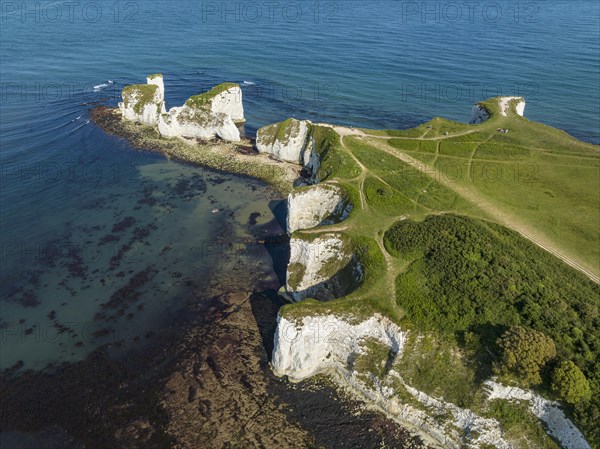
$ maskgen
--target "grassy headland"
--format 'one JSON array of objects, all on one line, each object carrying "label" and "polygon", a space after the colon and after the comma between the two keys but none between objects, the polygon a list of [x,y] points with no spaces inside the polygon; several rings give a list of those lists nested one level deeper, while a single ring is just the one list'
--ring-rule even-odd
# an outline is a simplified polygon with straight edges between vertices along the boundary
[{"label": "grassy headland", "polygon": [[[294,233],[301,238],[313,238],[332,231],[342,233],[364,269],[364,279],[357,289],[345,297],[326,302],[307,300],[283,307],[281,313],[290,317],[331,313],[357,321],[378,312],[428,338],[412,346],[427,344],[426,357],[412,357],[417,351],[407,351],[398,370],[423,392],[476,409],[481,408],[482,381],[488,378],[498,357],[496,337],[512,324],[540,330],[554,339],[558,355],[555,363],[571,359],[584,372],[592,388],[592,400],[566,408],[592,445],[600,446],[600,434],[596,426],[600,411],[600,288],[597,283],[600,272],[600,187],[600,151],[597,146],[581,142],[561,131],[526,119],[513,112],[502,116],[495,98],[484,103],[491,117],[480,125],[468,125],[437,118],[410,130],[362,130],[315,124],[310,129],[321,160],[318,178],[343,188],[355,206],[346,221]],[[296,171],[265,156],[245,156],[236,151],[236,144],[199,144],[161,137],[151,128],[122,121],[115,111],[105,111],[98,123],[112,133],[129,138],[137,147],[153,149],[179,159],[262,179],[289,193]],[[513,404],[501,404],[481,412],[510,423],[527,414]],[[537,422],[511,428],[542,446],[554,447]],[[365,366],[382,366],[389,354],[384,350],[372,350],[373,359],[360,361]],[[547,397],[553,397],[547,374],[538,389]]]},{"label": "grassy headland", "polygon": [[[309,300],[286,306],[281,313],[290,318],[331,313],[358,321],[379,311],[429,339],[428,350],[413,358],[409,350],[396,368],[423,391],[503,420],[524,414],[514,403],[482,410],[483,381],[491,376],[500,352],[495,339],[510,326],[519,325],[542,331],[555,341],[558,354],[554,364],[571,359],[586,374],[593,391],[591,400],[567,408],[567,412],[593,445],[600,445],[600,435],[595,423],[600,411],[600,287],[597,283],[600,272],[600,152],[598,147],[576,140],[564,132],[523,118],[513,111],[503,116],[494,99],[484,103],[491,118],[480,125],[468,125],[437,118],[414,129],[377,131],[330,127],[338,135],[328,140],[327,152],[322,155],[323,179],[345,188],[355,207],[345,222],[303,231],[300,235],[314,236],[336,230],[352,241],[365,269],[365,281],[350,295],[326,303]],[[536,444],[555,448],[536,421],[519,427]],[[547,397],[553,397],[547,372],[543,384],[536,388]],[[385,360],[362,361],[367,365],[380,366]]]}]

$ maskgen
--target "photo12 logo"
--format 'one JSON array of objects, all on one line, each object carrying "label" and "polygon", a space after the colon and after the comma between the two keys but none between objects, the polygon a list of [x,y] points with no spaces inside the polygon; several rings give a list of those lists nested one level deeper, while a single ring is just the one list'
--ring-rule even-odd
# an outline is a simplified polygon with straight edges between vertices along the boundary
[{"label": "photo12 logo", "polygon": [[227,2],[222,1],[201,2],[202,23],[275,23],[279,22],[286,23],[298,23],[304,21],[310,21],[316,23],[331,23],[337,21],[340,10],[339,3],[331,1],[313,1],[291,2],[266,1],[262,2],[248,1]]},{"label": "photo12 logo", "polygon": [[402,2],[401,11],[402,23],[472,23],[476,22],[495,23],[504,20],[516,23],[538,23],[540,8],[538,4],[533,2],[478,2],[474,1],[452,2],[442,2],[422,1],[420,2]]},{"label": "photo12 logo", "polygon": [[535,98],[540,92],[540,87],[537,83],[531,82],[516,82],[511,84],[505,85],[494,83],[483,83],[473,80],[465,80],[467,81],[449,83],[445,82],[401,82],[401,98],[403,102],[418,100],[422,102],[447,103],[475,102],[482,99],[487,99],[500,96],[508,96],[523,97],[529,100]]},{"label": "photo12 logo", "polygon": [[0,3],[1,23],[15,22],[28,23],[73,23],[80,22],[93,23],[107,20],[118,23],[131,21],[139,12],[139,3],[131,1],[77,2],[67,1],[59,2],[40,1],[36,2],[14,1],[4,1]]}]

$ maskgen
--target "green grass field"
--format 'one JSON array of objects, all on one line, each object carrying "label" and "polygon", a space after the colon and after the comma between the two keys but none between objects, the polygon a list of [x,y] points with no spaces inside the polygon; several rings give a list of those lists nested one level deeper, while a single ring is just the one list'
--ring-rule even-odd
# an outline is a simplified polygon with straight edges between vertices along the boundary
[{"label": "green grass field", "polygon": [[[339,129],[339,137],[320,129],[327,150],[322,152],[324,181],[336,183],[347,190],[355,206],[349,218],[342,223],[302,231],[306,235],[337,231],[352,241],[366,274],[364,282],[348,296],[327,302],[309,300],[285,306],[280,313],[295,317],[308,314],[335,313],[356,321],[380,311],[403,326],[432,336],[432,360],[406,360],[405,376],[417,378],[420,390],[460,402],[454,385],[461,383],[460,397],[475,404],[481,381],[489,377],[496,352],[495,339],[507,326],[518,324],[541,330],[555,340],[560,360],[572,360],[586,373],[594,391],[592,402],[567,410],[592,444],[600,446],[600,435],[594,424],[600,413],[600,290],[597,282],[600,270],[600,148],[572,138],[564,132],[520,117],[513,111],[501,116],[495,98],[484,103],[492,116],[485,123],[471,126],[438,118],[408,131]],[[448,363],[453,352],[464,355],[453,371],[442,377],[418,376],[432,365]],[[522,413],[500,405],[490,413],[509,419]],[[541,428],[523,425],[535,441]],[[545,396],[552,396],[546,385],[540,386]],[[510,130],[506,135],[497,131],[498,127]],[[362,361],[377,367],[380,362]]]}]

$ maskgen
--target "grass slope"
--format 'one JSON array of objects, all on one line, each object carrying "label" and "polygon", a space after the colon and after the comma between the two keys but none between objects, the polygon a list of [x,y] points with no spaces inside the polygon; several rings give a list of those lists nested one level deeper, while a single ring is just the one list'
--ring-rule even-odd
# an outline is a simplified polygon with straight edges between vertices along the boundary
[{"label": "grass slope", "polygon": [[[286,306],[281,313],[293,317],[331,312],[358,321],[378,311],[388,315],[407,329],[415,329],[431,337],[432,357],[405,361],[404,374],[410,379],[420,379],[419,389],[463,404],[477,406],[481,381],[489,376],[496,353],[495,339],[508,325],[521,324],[541,330],[555,339],[561,360],[574,360],[591,382],[595,400],[568,411],[593,445],[600,445],[600,437],[594,423],[600,412],[600,287],[589,279],[599,275],[600,249],[598,226],[600,222],[600,153],[597,146],[580,142],[561,131],[528,120],[511,111],[505,116],[501,115],[495,98],[485,103],[491,119],[477,126],[436,119],[408,131],[377,131],[320,127],[322,179],[345,188],[355,205],[350,217],[343,222],[302,232],[303,236],[338,231],[351,240],[365,270],[365,281],[350,295],[326,303],[310,300]],[[522,412],[503,403],[485,413],[508,420]],[[445,376],[425,376],[433,366],[454,366]],[[530,426],[529,438],[537,439],[540,428],[538,424]],[[541,386],[544,395],[552,397],[546,385]],[[507,134],[496,131],[500,128],[510,130]]]}]

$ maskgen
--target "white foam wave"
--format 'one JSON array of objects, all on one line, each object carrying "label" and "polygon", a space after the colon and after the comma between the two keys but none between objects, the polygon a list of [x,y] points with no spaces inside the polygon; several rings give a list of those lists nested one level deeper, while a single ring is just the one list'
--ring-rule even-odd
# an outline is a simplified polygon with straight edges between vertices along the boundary
[{"label": "white foam wave", "polygon": [[93,91],[96,92],[98,92],[104,89],[110,85],[106,83],[101,83],[103,84],[96,85],[93,87]]}]

